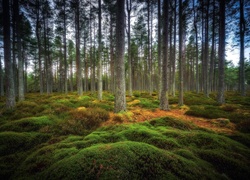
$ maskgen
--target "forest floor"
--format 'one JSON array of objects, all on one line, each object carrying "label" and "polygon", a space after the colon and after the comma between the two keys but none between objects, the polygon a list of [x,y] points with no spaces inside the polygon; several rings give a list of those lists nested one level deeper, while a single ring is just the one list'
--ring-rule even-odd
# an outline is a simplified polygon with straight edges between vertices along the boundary
[{"label": "forest floor", "polygon": [[[189,107],[185,106],[181,108],[176,109],[179,106],[176,104],[174,104],[175,109],[171,109],[169,111],[165,111],[158,108],[154,109],[153,111],[139,107],[129,108],[131,109],[127,112],[131,112],[132,116],[129,118],[122,118],[124,119],[123,123],[129,124],[130,123],[135,123],[147,121],[151,119],[156,118],[168,117],[175,118],[179,120],[186,121],[186,122],[194,124],[199,127],[219,133],[232,134],[236,132],[235,125],[234,123],[229,122],[225,124],[219,121],[227,121],[228,119],[223,118],[211,119],[199,117],[184,114],[189,110]],[[114,124],[113,118],[117,115],[114,114],[116,113],[110,112],[110,119],[102,124],[103,126],[110,125]],[[128,119],[132,118],[134,121],[132,122]]]},{"label": "forest floor", "polygon": [[201,179],[248,179],[250,175],[250,95],[243,97],[234,92],[226,92],[226,104],[221,105],[216,102],[216,94],[211,93],[209,99],[200,93],[188,92],[184,94],[184,106],[178,106],[178,96],[169,96],[169,111],[160,110],[157,93],[150,95],[146,92],[135,91],[132,96],[126,96],[127,112],[113,113],[115,96],[107,92],[103,92],[103,100],[97,100],[97,95],[87,92],[79,97],[75,92],[66,94],[54,93],[49,95],[33,93],[27,94],[25,101],[18,102],[15,108],[11,110],[5,109],[5,98],[0,96],[0,176],[4,179],[59,179]]}]

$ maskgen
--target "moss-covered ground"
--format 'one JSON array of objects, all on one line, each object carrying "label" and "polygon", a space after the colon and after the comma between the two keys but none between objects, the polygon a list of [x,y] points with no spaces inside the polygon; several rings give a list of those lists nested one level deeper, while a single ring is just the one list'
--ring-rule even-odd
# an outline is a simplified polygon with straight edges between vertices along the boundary
[{"label": "moss-covered ground", "polygon": [[205,95],[186,92],[184,98],[185,106],[177,107],[177,97],[169,97],[171,109],[168,113],[158,109],[159,103],[157,93],[152,96],[143,92],[134,92],[134,96],[127,98],[128,112],[113,114],[114,102],[114,96],[104,91],[103,101],[98,101],[95,95],[87,93],[80,97],[73,93],[67,95],[63,94],[40,95],[36,94],[27,94],[25,101],[18,103],[15,109],[7,111],[4,107],[4,98],[0,98],[0,179],[250,179],[250,96],[242,97],[235,93],[227,93],[225,106],[216,103],[216,94],[211,94],[210,98],[203,97]]}]

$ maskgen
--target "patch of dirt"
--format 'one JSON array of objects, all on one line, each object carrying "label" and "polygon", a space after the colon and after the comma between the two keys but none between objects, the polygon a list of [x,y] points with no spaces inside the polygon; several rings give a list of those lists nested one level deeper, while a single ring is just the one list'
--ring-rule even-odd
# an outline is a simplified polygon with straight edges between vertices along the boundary
[{"label": "patch of dirt", "polygon": [[[185,115],[185,113],[188,109],[188,107],[171,109],[172,110],[166,111],[160,110],[159,108],[152,110],[145,109],[138,107],[129,108],[131,109],[126,112],[121,114],[115,114],[111,112],[109,121],[105,122],[102,126],[120,123],[128,124],[129,123],[143,122],[154,118],[166,117],[166,116],[189,122],[194,124],[202,128],[214,131],[215,132],[220,133],[233,134],[235,131],[235,126],[234,124],[229,122],[226,124],[220,123],[215,120]],[[117,121],[118,118],[121,121]],[[119,118],[116,117],[119,116]]]}]

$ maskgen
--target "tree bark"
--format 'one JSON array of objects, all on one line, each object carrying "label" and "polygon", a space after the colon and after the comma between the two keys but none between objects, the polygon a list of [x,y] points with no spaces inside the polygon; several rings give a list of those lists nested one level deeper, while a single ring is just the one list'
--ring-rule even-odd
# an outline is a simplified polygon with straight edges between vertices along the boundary
[{"label": "tree bark", "polygon": [[159,81],[157,82],[159,83],[158,86],[158,92],[159,96],[158,94],[159,97],[157,98],[162,99],[160,98],[161,96],[161,83],[162,85],[161,78],[161,66],[162,62],[160,61],[162,61],[161,54],[161,47],[162,49],[161,44],[161,22],[162,24],[161,17],[161,0],[158,0],[158,44],[157,51],[158,55],[157,53],[158,57],[158,77]]},{"label": "tree bark", "polygon": [[218,54],[219,58],[219,64],[218,68],[219,72],[218,92],[218,96],[217,99],[218,103],[223,104],[225,103],[224,90],[225,92],[224,77],[224,72],[225,54],[225,1],[220,1],[220,6],[219,29],[219,50]]},{"label": "tree bark", "polygon": [[182,5],[182,0],[179,0],[179,103],[178,101],[179,106],[182,106],[184,104],[183,99],[183,60],[184,50],[183,33],[183,16],[182,12],[183,14]]},{"label": "tree bark", "polygon": [[0,96],[4,96],[4,76],[2,63],[1,58],[1,54],[0,57]]},{"label": "tree bark", "polygon": [[3,20],[4,18],[3,25],[4,44],[4,54],[5,70],[5,74],[6,92],[6,106],[9,110],[10,109],[14,108],[16,103],[15,100],[14,82],[13,73],[13,67],[11,59],[11,51],[10,32],[10,15],[9,0],[4,0],[2,1],[3,13]]},{"label": "tree bark", "polygon": [[127,33],[128,39],[128,90],[129,96],[132,96],[133,95],[132,88],[132,69],[131,65],[132,67],[131,60],[131,43],[130,38],[131,40],[130,26],[131,22],[130,21],[131,17],[129,16],[131,16],[130,12],[131,14],[132,3],[131,5],[131,0],[126,0],[127,8],[128,24],[128,29]]},{"label": "tree bark", "polygon": [[103,85],[102,80],[102,41],[101,43],[102,39],[102,32],[101,25],[102,27],[101,18],[101,12],[102,14],[101,7],[101,0],[98,0],[99,11],[98,12],[98,27],[99,25],[98,30],[98,100],[102,100],[102,88],[103,90],[102,83]]},{"label": "tree bark", "polygon": [[[66,95],[68,92],[68,83],[67,78],[68,80],[67,75],[68,77],[67,72],[68,67],[67,62],[67,50],[66,35],[67,31],[66,33],[66,4],[65,0],[64,0],[63,7],[63,41],[64,57],[64,88]],[[75,7],[78,8],[79,10],[79,7]]]},{"label": "tree bark", "polygon": [[117,113],[122,111],[126,111],[126,99],[125,94],[126,96],[125,85],[125,72],[124,59],[125,39],[125,11],[124,13],[125,7],[125,0],[117,0],[117,9],[116,28],[116,55],[115,68],[116,74],[115,72],[116,77],[115,92],[115,112]]},{"label": "tree bark", "polygon": [[36,35],[38,47],[38,56],[39,72],[40,72],[39,74],[39,78],[40,94],[44,93],[43,92],[43,73],[42,64],[41,55],[42,51],[41,47],[40,32],[41,25],[40,22],[40,0],[36,0]]},{"label": "tree bark", "polygon": [[245,66],[244,54],[245,46],[244,48],[245,38],[245,26],[244,9],[244,0],[240,0],[240,64],[240,72],[239,76],[240,88],[240,92],[242,96],[246,96],[245,79]]},{"label": "tree bark", "polygon": [[160,102],[160,109],[165,110],[169,110],[168,95],[168,22],[169,24],[168,18],[169,2],[168,0],[164,0],[163,3],[163,36],[162,51],[163,55],[162,72],[162,86]]},{"label": "tree bark", "polygon": [[77,78],[77,91],[79,96],[81,96],[83,94],[82,79],[82,64],[80,58],[80,25],[79,8],[79,0],[76,0],[75,18],[75,33],[76,49],[76,58]]},{"label": "tree bark", "polygon": [[23,101],[25,99],[24,96],[24,74],[23,76],[24,71],[22,54],[21,50],[22,51],[21,33],[20,29],[21,23],[21,15],[19,15],[19,3],[18,1],[14,1],[13,4],[14,8],[14,13],[16,21],[16,31],[17,43],[18,61],[18,99],[19,101]]}]

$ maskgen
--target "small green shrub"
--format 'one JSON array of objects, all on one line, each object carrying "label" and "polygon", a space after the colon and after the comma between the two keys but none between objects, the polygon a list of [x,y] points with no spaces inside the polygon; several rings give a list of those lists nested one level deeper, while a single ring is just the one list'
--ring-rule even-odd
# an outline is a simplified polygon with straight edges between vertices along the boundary
[{"label": "small green shrub", "polygon": [[107,121],[109,118],[109,114],[106,110],[98,108],[90,108],[86,109],[79,109],[73,110],[70,112],[70,116],[69,119],[59,124],[64,132],[65,133],[80,134],[84,134],[86,130],[93,130],[97,128],[102,124],[100,123]]}]

